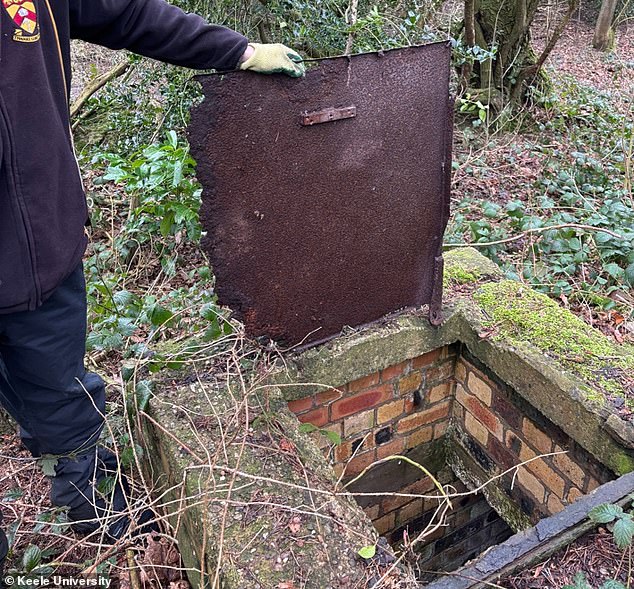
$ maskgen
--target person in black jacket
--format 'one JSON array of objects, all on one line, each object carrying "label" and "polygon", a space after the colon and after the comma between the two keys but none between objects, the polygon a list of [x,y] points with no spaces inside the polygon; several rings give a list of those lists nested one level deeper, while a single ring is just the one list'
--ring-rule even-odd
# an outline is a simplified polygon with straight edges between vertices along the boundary
[{"label": "person in black jacket", "polygon": [[[126,510],[125,478],[120,477],[108,503],[94,489],[107,472],[117,473],[116,457],[96,445],[104,423],[105,393],[102,379],[84,368],[86,324],[86,295],[81,261],[87,242],[85,231],[88,212],[69,125],[70,59],[70,37],[114,48],[127,48],[139,54],[189,68],[228,70],[240,69],[263,73],[283,73],[297,77],[304,75],[300,55],[280,44],[253,44],[237,32],[209,23],[162,0],[0,0],[0,217],[0,402],[21,426],[22,439],[34,456],[51,455],[56,461],[51,495],[54,505],[70,507],[69,516],[76,530],[89,533],[105,522],[109,536],[119,538],[129,526],[129,519],[120,514]],[[4,543],[0,537],[0,558]]]}]

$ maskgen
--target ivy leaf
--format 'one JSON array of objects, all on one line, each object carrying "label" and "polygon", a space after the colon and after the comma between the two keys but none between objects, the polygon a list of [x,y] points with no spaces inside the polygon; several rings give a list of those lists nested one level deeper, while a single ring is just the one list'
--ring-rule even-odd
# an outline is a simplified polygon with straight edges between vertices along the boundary
[{"label": "ivy leaf", "polygon": [[604,266],[604,269],[612,278],[617,279],[622,276],[624,272],[622,268],[618,264],[614,263],[609,263]]},{"label": "ivy leaf", "polygon": [[359,556],[360,556],[364,559],[368,560],[374,557],[376,553],[376,546],[374,545],[370,545],[362,548],[358,551]]},{"label": "ivy leaf", "polygon": [[599,505],[589,511],[588,515],[591,520],[596,523],[609,523],[623,514],[623,510],[620,506],[612,504],[605,503],[600,505]]},{"label": "ivy leaf", "polygon": [[634,535],[634,521],[630,518],[619,518],[619,519],[614,526],[613,531],[614,540],[616,544],[620,549],[624,549],[630,545],[631,545],[632,539]]},{"label": "ivy leaf", "polygon": [[625,270],[625,279],[630,286],[634,287],[634,263],[630,264],[630,266],[629,264]]}]

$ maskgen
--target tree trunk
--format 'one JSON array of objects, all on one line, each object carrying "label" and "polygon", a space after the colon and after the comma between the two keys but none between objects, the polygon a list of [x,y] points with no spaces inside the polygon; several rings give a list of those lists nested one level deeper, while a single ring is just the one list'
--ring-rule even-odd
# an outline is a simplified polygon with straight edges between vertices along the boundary
[{"label": "tree trunk", "polygon": [[612,50],[614,43],[614,32],[612,28],[612,24],[617,4],[617,0],[603,0],[596,25],[593,40],[593,48],[603,51]]},{"label": "tree trunk", "polygon": [[[476,45],[485,49],[497,48],[493,58],[474,65],[469,92],[479,100],[490,104],[495,110],[499,110],[510,101],[523,102],[526,98],[526,88],[535,81],[541,67],[550,53],[578,4],[580,0],[569,0],[568,11],[547,42],[544,50],[538,58],[530,46],[530,28],[541,0],[475,0],[474,24]],[[465,10],[469,9],[469,0],[465,0]],[[470,15],[466,11],[465,22]]]},{"label": "tree trunk", "polygon": [[535,57],[530,48],[530,28],[540,0],[519,0],[511,2],[507,0],[476,0],[474,22],[476,45],[486,49],[497,48],[494,59],[474,64],[471,87],[477,92],[479,99],[489,103],[496,108],[501,108],[512,95],[512,88],[519,72],[523,68],[535,63]]}]

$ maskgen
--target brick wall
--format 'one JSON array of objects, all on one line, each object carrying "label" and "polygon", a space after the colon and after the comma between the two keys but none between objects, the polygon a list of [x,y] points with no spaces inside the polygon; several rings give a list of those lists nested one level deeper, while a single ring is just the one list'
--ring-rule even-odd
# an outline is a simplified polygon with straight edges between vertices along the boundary
[{"label": "brick wall", "polygon": [[469,451],[491,477],[536,456],[565,450],[569,453],[536,459],[518,470],[514,482],[512,475],[508,475],[499,483],[521,506],[534,523],[543,517],[561,511],[566,505],[611,479],[612,475],[557,427],[542,416],[506,385],[487,372],[486,368],[465,353],[456,362],[455,381],[455,402],[452,409],[453,422],[467,433]]},{"label": "brick wall", "polygon": [[[378,459],[403,452],[427,442],[444,437],[451,412],[456,354],[456,346],[442,348],[390,367],[355,381],[322,391],[305,398],[289,402],[289,407],[298,417],[301,422],[310,423],[320,428],[336,432],[342,438],[342,443],[334,449],[334,454],[331,458],[335,471],[339,475],[345,470],[345,478],[351,478]],[[325,446],[328,440],[316,432],[315,437],[318,444]]]},{"label": "brick wall", "polygon": [[[404,535],[410,539],[416,538],[419,533],[425,531],[425,536],[416,548],[417,554],[416,565],[419,570],[417,575],[420,581],[429,581],[435,576],[428,571],[441,570],[450,571],[456,569],[488,548],[506,540],[513,532],[481,495],[469,495],[464,497],[458,497],[452,500],[453,508],[442,518],[443,526],[434,526],[439,520],[437,512],[439,504],[435,499],[420,499],[405,505],[402,509],[387,513],[375,525],[378,530],[384,520],[388,530],[387,538],[391,545],[400,545],[404,540]],[[444,484],[449,486],[454,493],[464,493],[469,490],[453,473],[450,468],[446,467],[438,475]],[[434,491],[429,482],[427,488],[419,487],[422,495]],[[417,488],[413,484],[410,489]]]},{"label": "brick wall", "polygon": [[[612,478],[612,474],[515,392],[499,380],[460,344],[454,344],[399,363],[354,381],[320,391],[310,396],[289,402],[289,407],[301,421],[338,434],[342,443],[333,447],[320,431],[312,434],[319,445],[326,450],[337,475],[348,481],[376,461],[395,454],[405,454],[434,473],[442,484],[453,486],[458,494],[467,490],[456,474],[450,447],[458,445],[481,475],[470,478],[479,484],[516,465],[538,455],[567,450],[568,454],[537,459],[519,470],[515,478],[510,474],[493,482],[532,522],[559,511],[568,503]],[[388,493],[377,497],[357,497],[378,532],[393,544],[401,543],[405,535],[413,538],[428,525],[438,505],[437,500],[420,497],[401,497],[397,494],[431,495],[436,493],[433,482],[418,469],[402,461],[388,461],[375,467],[348,490],[359,493]],[[494,510],[504,511],[494,502],[477,495],[457,499],[443,526],[430,535],[420,545],[419,567],[429,570],[456,568],[486,548],[505,540],[513,532]]]}]

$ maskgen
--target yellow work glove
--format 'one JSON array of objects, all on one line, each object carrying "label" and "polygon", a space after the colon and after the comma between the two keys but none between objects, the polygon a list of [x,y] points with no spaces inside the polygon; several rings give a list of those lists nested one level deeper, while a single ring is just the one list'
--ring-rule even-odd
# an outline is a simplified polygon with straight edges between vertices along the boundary
[{"label": "yellow work glove", "polygon": [[264,74],[283,73],[292,77],[300,77],[304,75],[305,71],[301,56],[293,50],[280,43],[270,44],[249,43],[249,46],[253,48],[254,52],[246,61],[242,62],[239,66],[241,70],[248,70]]}]

